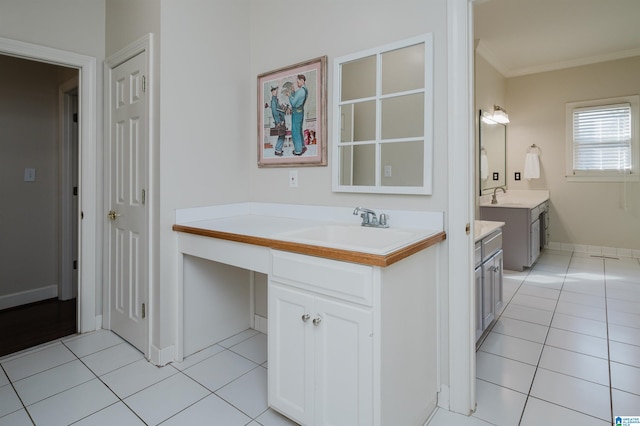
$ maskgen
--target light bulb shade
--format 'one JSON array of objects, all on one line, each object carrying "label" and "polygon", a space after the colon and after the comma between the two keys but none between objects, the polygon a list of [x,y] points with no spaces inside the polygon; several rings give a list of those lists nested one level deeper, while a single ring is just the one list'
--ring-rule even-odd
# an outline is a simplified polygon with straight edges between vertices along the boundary
[{"label": "light bulb shade", "polygon": [[506,124],[510,122],[509,119],[508,115],[505,110],[499,107],[497,107],[493,113],[492,118],[495,122],[502,124]]}]

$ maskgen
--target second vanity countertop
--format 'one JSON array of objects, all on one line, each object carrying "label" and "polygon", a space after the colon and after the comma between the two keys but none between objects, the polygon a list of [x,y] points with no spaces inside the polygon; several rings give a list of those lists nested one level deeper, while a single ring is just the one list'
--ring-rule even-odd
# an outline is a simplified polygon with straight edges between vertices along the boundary
[{"label": "second vanity countertop", "polygon": [[442,230],[442,212],[375,211],[389,215],[390,228],[386,229],[359,227],[360,217],[352,215],[353,209],[316,206],[286,205],[259,203],[242,203],[227,205],[178,210],[173,231],[261,246],[297,253],[376,266],[388,266],[412,254],[436,244],[447,237]]},{"label": "second vanity countertop", "polygon": [[549,198],[549,191],[545,190],[507,190],[507,192],[498,191],[497,196],[498,204],[491,204],[492,195],[489,194],[481,196],[479,202],[480,207],[489,207],[498,208],[502,207],[511,208],[522,208],[531,209],[550,199]]}]

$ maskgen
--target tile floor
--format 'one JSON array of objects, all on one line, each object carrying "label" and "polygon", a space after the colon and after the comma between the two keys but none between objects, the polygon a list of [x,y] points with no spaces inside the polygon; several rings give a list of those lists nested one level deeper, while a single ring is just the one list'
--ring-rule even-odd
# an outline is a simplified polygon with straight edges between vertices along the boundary
[{"label": "tile floor", "polygon": [[184,359],[183,363],[175,363],[160,368],[148,363],[140,352],[109,331],[99,331],[84,335],[71,337],[16,354],[0,358],[0,425],[119,425],[219,425],[223,426],[246,425],[252,426],[289,425],[296,424],[267,408],[267,336],[252,330],[248,330]]},{"label": "tile floor", "polygon": [[[606,259],[562,252],[545,251],[534,267],[521,273],[505,271],[505,309],[477,352],[477,410],[470,418],[438,409],[428,425],[541,425],[562,424],[611,425],[612,415],[640,415],[640,264],[637,259]],[[156,425],[290,425],[295,424],[266,407],[267,357],[266,336],[250,329],[240,334],[191,356],[184,361],[159,368],[148,363],[139,352],[114,334],[104,331],[64,339],[0,359],[0,425]]]},{"label": "tile floor", "polygon": [[520,272],[504,271],[505,308],[476,354],[476,373],[477,411],[469,417],[438,409],[430,421],[429,426],[454,425],[574,425],[612,425],[613,416],[640,416],[640,261],[636,259],[610,259],[582,254],[546,250],[533,268]]}]

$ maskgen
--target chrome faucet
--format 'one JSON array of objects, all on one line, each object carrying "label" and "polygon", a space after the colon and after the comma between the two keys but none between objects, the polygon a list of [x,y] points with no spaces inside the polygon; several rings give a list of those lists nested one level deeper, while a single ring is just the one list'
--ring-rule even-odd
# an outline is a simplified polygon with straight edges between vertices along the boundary
[{"label": "chrome faucet", "polygon": [[498,189],[501,189],[506,195],[506,191],[504,187],[496,187],[494,190],[491,202],[491,204],[497,204],[498,202],[496,193]]},{"label": "chrome faucet", "polygon": [[379,221],[374,211],[366,208],[360,207],[356,207],[354,211],[353,210],[353,215],[357,215],[360,213],[362,220],[361,226],[372,227],[384,228],[388,228],[389,226],[387,222],[388,217],[385,213],[381,213]]}]

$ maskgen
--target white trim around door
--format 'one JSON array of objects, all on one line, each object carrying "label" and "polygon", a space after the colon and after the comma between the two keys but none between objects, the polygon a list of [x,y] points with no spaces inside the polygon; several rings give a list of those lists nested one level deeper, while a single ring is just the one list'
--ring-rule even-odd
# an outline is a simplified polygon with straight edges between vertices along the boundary
[{"label": "white trim around door", "polygon": [[80,220],[78,303],[78,332],[82,333],[96,330],[101,327],[100,317],[96,315],[96,287],[102,276],[98,259],[101,246],[101,221],[97,221],[102,191],[97,172],[100,168],[97,159],[98,144],[97,131],[96,58],[75,53],[0,37],[0,54],[8,55],[52,64],[76,68],[79,70],[80,115],[79,138],[80,172],[79,209]]}]

